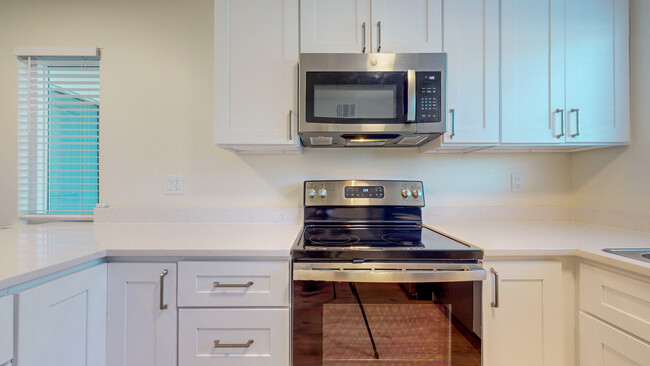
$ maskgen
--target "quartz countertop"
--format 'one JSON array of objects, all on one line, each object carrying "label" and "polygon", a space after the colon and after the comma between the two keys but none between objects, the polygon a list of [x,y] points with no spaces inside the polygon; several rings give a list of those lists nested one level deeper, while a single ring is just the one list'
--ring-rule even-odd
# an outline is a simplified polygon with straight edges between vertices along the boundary
[{"label": "quartz countertop", "polygon": [[[179,259],[188,258],[203,258],[210,260],[215,258],[281,260],[289,260],[291,248],[300,232],[302,224],[184,223],[118,223],[51,223],[53,224],[29,225],[0,230],[0,290],[14,286],[95,260],[102,260],[108,257],[148,257],[156,258],[167,257]],[[428,225],[439,231],[484,249],[486,259],[509,257],[545,257],[576,256],[650,276],[650,263],[635,260],[603,252],[604,248],[650,247],[650,234],[619,230],[597,226],[572,223],[449,223]]]},{"label": "quartz countertop", "polygon": [[482,248],[486,259],[509,257],[546,257],[575,256],[635,272],[650,277],[650,263],[604,252],[604,248],[650,248],[650,234],[646,233],[620,230],[601,226],[573,223],[487,223],[449,223],[433,225],[428,225],[438,231]]},{"label": "quartz countertop", "polygon": [[115,223],[96,224],[90,223],[50,223],[52,224],[26,225],[0,230],[0,290],[95,260],[111,257],[182,257],[211,259],[228,257],[234,259],[244,259],[289,260],[291,249],[303,225],[293,224],[229,224],[207,223],[158,224],[150,223],[119,224]]}]

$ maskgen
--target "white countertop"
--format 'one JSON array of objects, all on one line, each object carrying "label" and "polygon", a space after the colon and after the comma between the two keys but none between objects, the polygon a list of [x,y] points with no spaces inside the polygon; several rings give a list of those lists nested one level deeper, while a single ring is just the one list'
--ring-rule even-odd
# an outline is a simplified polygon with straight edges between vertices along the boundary
[{"label": "white countertop", "polygon": [[289,260],[290,250],[298,235],[302,225],[294,224],[236,224],[199,223],[165,224],[144,223],[130,224],[56,223],[51,224],[29,225],[0,230],[0,290],[91,261],[108,257],[128,256],[147,257],[204,257],[209,260],[216,257],[270,259]]},{"label": "white countertop", "polygon": [[601,251],[606,248],[650,248],[650,234],[638,232],[620,230],[599,226],[574,223],[518,223],[466,223],[429,225],[434,229],[482,248],[485,254],[486,259],[504,257],[541,257],[576,256],[638,273],[650,277],[650,263]]},{"label": "white countertop", "polygon": [[[57,223],[55,224],[29,225],[0,230],[0,290],[4,289],[95,260],[111,257],[155,257],[200,258],[213,259],[217,257],[271,259],[286,260],[290,259],[290,250],[300,231],[301,224],[272,224],[164,223],[160,224],[150,223],[125,224],[109,223],[96,224],[88,223]],[[583,224],[565,223],[519,223],[471,223],[430,225],[435,229],[483,248],[487,259],[502,257],[578,256],[650,276],[650,264],[603,252],[602,248],[617,247],[650,247],[650,234],[639,233]]]}]

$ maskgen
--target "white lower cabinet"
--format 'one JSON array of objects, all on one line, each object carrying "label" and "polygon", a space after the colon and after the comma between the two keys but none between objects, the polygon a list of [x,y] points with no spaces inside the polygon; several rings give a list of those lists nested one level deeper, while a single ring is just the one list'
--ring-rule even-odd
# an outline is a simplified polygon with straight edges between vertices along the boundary
[{"label": "white lower cabinet", "polygon": [[483,262],[489,277],[483,284],[482,309],[482,341],[484,366],[555,366],[563,364],[562,303],[561,299],[562,289],[562,267],[560,262],[549,260],[488,261]]},{"label": "white lower cabinet", "polygon": [[6,296],[1,298],[0,299],[0,365],[7,365],[13,358],[13,333],[14,327],[13,318],[14,314],[13,307],[13,296]]},{"label": "white lower cabinet", "polygon": [[141,365],[156,366],[176,366],[176,263],[110,263],[108,267],[107,366]]},{"label": "white lower cabinet", "polygon": [[25,366],[101,366],[106,364],[106,308],[107,264],[101,264],[46,283],[17,294],[18,323],[16,365]]},{"label": "white lower cabinet", "polygon": [[584,313],[580,311],[579,320],[579,330],[580,366],[638,366],[650,364],[650,344],[632,336],[621,330]]},{"label": "white lower cabinet", "polygon": [[212,365],[235,366],[285,366],[289,365],[290,346],[289,311],[286,307],[282,309],[180,309],[179,314],[179,366],[205,366]]},{"label": "white lower cabinet", "polygon": [[579,330],[580,366],[602,365],[600,366],[646,365],[650,364],[650,278],[623,273],[618,271],[581,262],[579,275],[580,295]]}]

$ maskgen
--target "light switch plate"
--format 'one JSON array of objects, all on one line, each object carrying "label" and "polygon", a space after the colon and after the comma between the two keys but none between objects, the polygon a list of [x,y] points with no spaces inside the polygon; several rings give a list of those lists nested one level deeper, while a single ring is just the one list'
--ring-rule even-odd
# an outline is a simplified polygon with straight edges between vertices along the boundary
[{"label": "light switch plate", "polygon": [[177,175],[164,176],[164,195],[184,195],[184,176]]}]

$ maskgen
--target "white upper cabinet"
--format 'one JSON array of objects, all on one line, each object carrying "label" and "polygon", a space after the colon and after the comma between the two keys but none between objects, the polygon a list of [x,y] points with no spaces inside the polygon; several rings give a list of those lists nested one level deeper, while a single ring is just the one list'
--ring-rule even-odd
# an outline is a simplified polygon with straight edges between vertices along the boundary
[{"label": "white upper cabinet", "polygon": [[445,2],[443,11],[444,19],[444,47],[443,52],[447,53],[447,132],[443,138],[443,144],[497,144],[499,139],[499,0],[458,0]]},{"label": "white upper cabinet", "polygon": [[353,53],[370,52],[370,0],[302,0],[300,4],[300,26],[301,30],[300,49],[302,53]]},{"label": "white upper cabinet", "polygon": [[301,0],[300,21],[301,53],[360,53],[364,52],[415,53],[442,52],[442,0]]},{"label": "white upper cabinet", "polygon": [[524,2],[516,0],[502,0],[501,20],[502,143],[507,144],[543,144],[582,145],[617,144],[629,142],[629,0],[548,0],[532,2]]},{"label": "white upper cabinet", "polygon": [[372,41],[371,52],[408,53],[442,52],[442,0],[371,0],[371,15],[372,23],[371,27]]},{"label": "white upper cabinet", "polygon": [[238,153],[266,153],[299,152],[299,140],[297,136],[297,88],[299,45],[299,22],[298,0],[251,0],[247,1],[225,0],[215,0],[215,31],[215,140],[218,146]]},{"label": "white upper cabinet", "polygon": [[566,116],[564,98],[564,0],[541,0],[532,2],[517,0],[501,0],[501,72],[502,94],[501,100],[502,126],[502,143],[563,143],[562,118]]},{"label": "white upper cabinet", "polygon": [[628,0],[566,0],[566,102],[568,126],[567,131],[567,141],[588,143],[611,142],[629,142],[629,10]]}]

